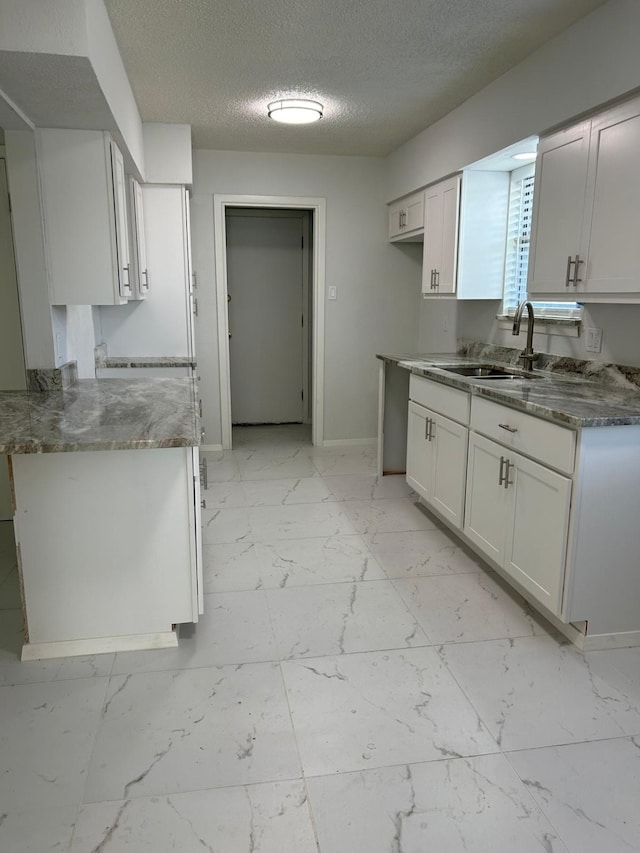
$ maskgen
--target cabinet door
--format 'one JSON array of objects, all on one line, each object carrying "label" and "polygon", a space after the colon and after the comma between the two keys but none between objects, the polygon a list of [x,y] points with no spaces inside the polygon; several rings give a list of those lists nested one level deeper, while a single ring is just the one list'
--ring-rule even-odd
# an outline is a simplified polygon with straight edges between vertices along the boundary
[{"label": "cabinet door", "polygon": [[116,236],[116,249],[118,268],[119,294],[124,298],[128,298],[132,295],[131,282],[131,273],[127,208],[126,181],[122,154],[115,144],[110,142],[113,180]]},{"label": "cabinet door", "polygon": [[429,188],[425,192],[424,236],[422,292],[431,295],[455,293],[459,200],[459,177],[454,177]]},{"label": "cabinet door", "polygon": [[638,223],[640,219],[640,170],[638,166],[640,147],[640,101],[636,100],[608,111],[593,121],[590,156],[590,189],[592,193],[592,210],[588,211],[590,224],[588,263],[583,275],[584,283],[577,288],[587,293],[640,293],[640,242],[638,238]]},{"label": "cabinet door", "polygon": [[431,431],[435,439],[434,458],[432,469],[432,494],[430,500],[434,507],[457,528],[462,528],[467,457],[468,429],[442,416],[435,415],[435,424]]},{"label": "cabinet door", "polygon": [[512,502],[508,527],[504,568],[519,584],[556,615],[560,614],[564,580],[571,487],[571,481],[545,467],[507,451],[511,464],[509,490]]},{"label": "cabinet door", "polygon": [[389,238],[391,239],[402,234],[403,229],[402,225],[404,218],[405,209],[402,201],[389,206],[388,216],[389,218]]},{"label": "cabinet door", "polygon": [[443,221],[443,196],[440,184],[428,188],[425,192],[425,203],[424,218],[425,224],[423,254],[422,292],[431,295],[437,292],[436,286],[437,278],[436,273],[440,269],[442,261]]},{"label": "cabinet door", "polygon": [[[528,291],[530,295],[542,293],[575,294],[575,286],[568,287],[568,260],[578,255],[585,259],[587,254],[587,241],[583,221],[586,197],[591,122],[585,122],[540,140],[536,165],[531,246],[528,277]],[[578,277],[584,278],[584,263],[578,269]],[[571,278],[575,277],[573,264],[570,271]]]},{"label": "cabinet door", "polygon": [[424,227],[424,194],[421,192],[406,200],[405,207],[405,215],[406,225],[404,229],[406,232],[415,231]]},{"label": "cabinet door", "polygon": [[504,467],[500,460],[510,452],[496,443],[474,433],[470,433],[469,440],[464,526],[464,532],[484,553],[500,565],[504,564],[505,545],[511,495],[499,479]]},{"label": "cabinet door", "polygon": [[430,500],[432,492],[434,443],[430,436],[430,430],[434,416],[430,411],[411,401],[409,401],[407,443],[406,480],[410,486],[425,499]]},{"label": "cabinet door", "polygon": [[191,472],[193,477],[194,491],[194,524],[193,529],[194,541],[194,562],[193,569],[197,601],[193,616],[193,622],[198,621],[198,615],[204,614],[204,595],[202,539],[201,530],[202,526],[201,509],[202,503],[201,492],[199,447],[191,447],[192,467]]},{"label": "cabinet door", "polygon": [[135,179],[131,178],[130,183],[131,217],[131,229],[132,241],[131,252],[133,264],[133,288],[134,298],[139,299],[145,298],[149,291],[149,281],[144,221],[144,211],[143,196],[141,186]]}]

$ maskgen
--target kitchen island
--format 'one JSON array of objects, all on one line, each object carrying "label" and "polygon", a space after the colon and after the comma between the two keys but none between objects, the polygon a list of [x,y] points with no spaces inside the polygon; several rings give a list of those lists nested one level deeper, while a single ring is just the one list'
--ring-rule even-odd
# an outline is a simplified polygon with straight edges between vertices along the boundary
[{"label": "kitchen island", "polygon": [[200,435],[195,385],[192,379],[137,379],[129,380],[81,380],[62,392],[0,392],[0,452],[9,456],[14,502],[14,521],[25,625],[22,660],[177,646],[175,625],[196,620],[202,611],[202,576],[198,450]]}]

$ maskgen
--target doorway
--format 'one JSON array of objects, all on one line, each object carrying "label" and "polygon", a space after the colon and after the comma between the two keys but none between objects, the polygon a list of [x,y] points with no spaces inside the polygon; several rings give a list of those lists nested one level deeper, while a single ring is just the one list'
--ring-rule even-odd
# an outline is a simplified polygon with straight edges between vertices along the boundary
[{"label": "doorway", "polygon": [[[214,210],[216,289],[221,408],[221,436],[223,449],[232,449],[232,423],[287,422],[291,416],[312,422],[312,444],[323,444],[324,356],[324,321],[326,200],[319,198],[256,196],[214,196]],[[234,297],[235,286],[233,264],[229,278],[229,249],[233,255],[236,233],[229,243],[227,231],[243,230],[249,232],[258,226],[245,224],[236,229],[238,219],[272,219],[270,228],[275,228],[273,222],[291,221],[282,230],[292,231],[292,222],[308,222],[309,251],[307,295],[302,292],[295,334],[302,343],[302,357],[289,355],[296,362],[287,372],[289,387],[296,387],[297,401],[296,414],[283,416],[284,408],[279,409],[280,414],[269,414],[267,419],[247,407],[241,391],[240,408],[232,400],[232,384],[237,388],[235,372],[237,367],[246,374],[252,370],[258,372],[259,351],[255,348],[248,359],[241,347],[231,349],[235,334],[236,308],[247,295]],[[247,314],[251,315],[248,323],[255,331],[261,323],[266,327],[272,320],[278,324],[282,318],[275,316],[267,288],[263,288],[262,308],[256,307],[254,294]],[[307,321],[307,335],[302,335],[303,321]],[[247,335],[246,330],[240,333],[241,340]],[[307,218],[297,219],[304,212]],[[305,341],[307,353],[305,366]]]},{"label": "doorway", "polygon": [[232,425],[259,425],[309,422],[308,400],[309,308],[309,224],[311,213],[305,210],[227,207],[225,216],[226,238],[231,410]]}]

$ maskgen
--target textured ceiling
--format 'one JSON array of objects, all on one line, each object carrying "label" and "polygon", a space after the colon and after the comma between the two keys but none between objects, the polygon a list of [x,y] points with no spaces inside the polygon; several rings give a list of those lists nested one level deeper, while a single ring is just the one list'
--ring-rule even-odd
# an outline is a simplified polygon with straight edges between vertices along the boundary
[{"label": "textured ceiling", "polygon": [[[603,0],[348,0],[104,0],[143,121],[191,123],[195,148],[301,153],[384,155],[434,122],[528,55],[544,42],[601,4]],[[303,128],[278,125],[266,117],[266,103],[286,95],[315,98],[325,104],[325,119]]]}]

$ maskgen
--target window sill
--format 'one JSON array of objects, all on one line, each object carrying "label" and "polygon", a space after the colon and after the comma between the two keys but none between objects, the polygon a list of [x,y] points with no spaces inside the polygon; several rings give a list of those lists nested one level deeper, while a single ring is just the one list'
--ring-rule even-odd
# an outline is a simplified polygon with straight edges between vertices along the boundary
[{"label": "window sill", "polygon": [[[563,318],[544,316],[535,316],[535,333],[539,333],[549,335],[571,337],[579,337],[582,321],[580,318]],[[511,330],[513,326],[513,317],[501,314],[496,317],[499,329]],[[521,330],[525,331],[528,325],[528,320],[525,316],[521,322]]]}]

